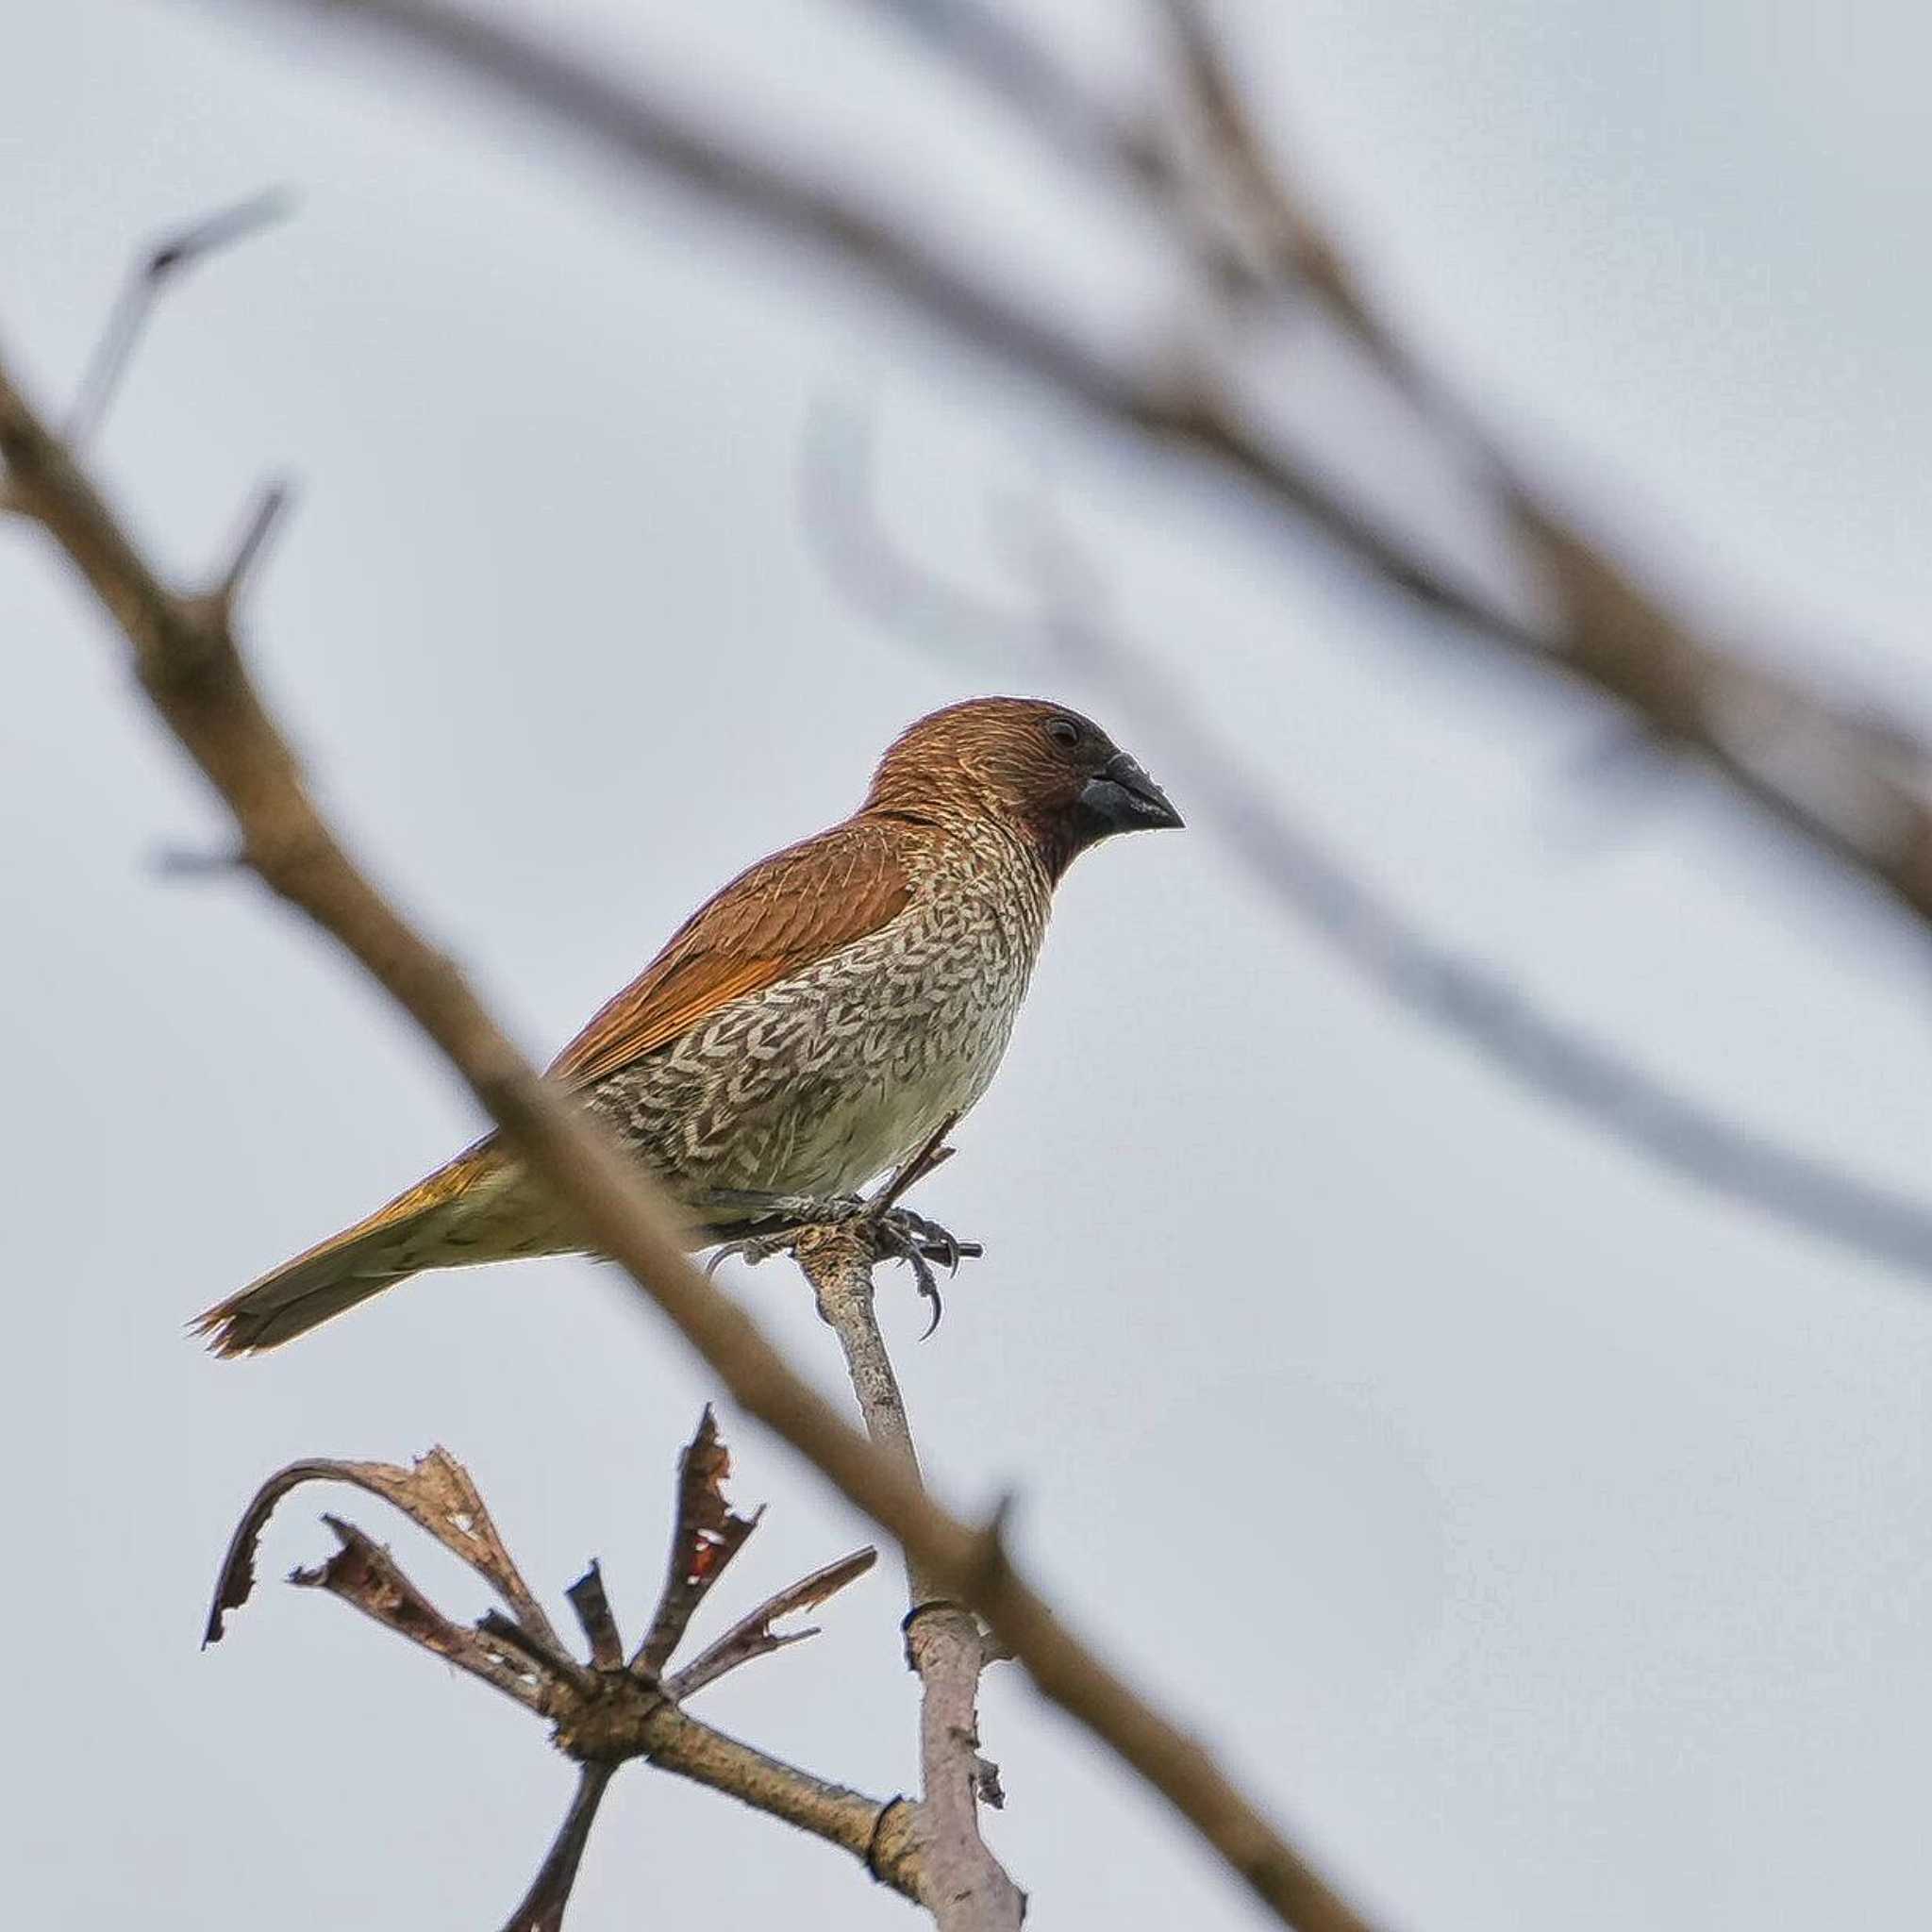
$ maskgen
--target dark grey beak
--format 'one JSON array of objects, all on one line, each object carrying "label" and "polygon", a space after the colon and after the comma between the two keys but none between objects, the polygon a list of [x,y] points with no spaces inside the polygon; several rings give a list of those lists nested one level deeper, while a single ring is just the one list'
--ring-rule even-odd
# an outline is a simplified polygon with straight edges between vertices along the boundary
[{"label": "dark grey beak", "polygon": [[1119,752],[1083,787],[1079,801],[1082,816],[1088,820],[1095,837],[1134,830],[1182,826],[1183,821],[1163,791],[1127,753]]}]

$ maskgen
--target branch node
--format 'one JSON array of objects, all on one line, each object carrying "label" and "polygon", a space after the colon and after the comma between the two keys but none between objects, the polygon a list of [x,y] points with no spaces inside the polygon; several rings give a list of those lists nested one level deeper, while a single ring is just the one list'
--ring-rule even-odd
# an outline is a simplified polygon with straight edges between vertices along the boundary
[{"label": "branch node", "polygon": [[863,1864],[876,1883],[891,1883],[889,1874],[914,1848],[919,1835],[920,1807],[916,1801],[899,1793],[879,1807],[863,1855]]}]

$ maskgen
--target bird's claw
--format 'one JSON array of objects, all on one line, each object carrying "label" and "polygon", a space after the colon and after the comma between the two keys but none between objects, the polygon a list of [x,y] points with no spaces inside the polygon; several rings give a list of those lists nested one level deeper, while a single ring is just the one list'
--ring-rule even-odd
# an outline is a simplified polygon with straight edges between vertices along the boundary
[{"label": "bird's claw", "polygon": [[777,1237],[749,1237],[722,1244],[715,1248],[703,1263],[707,1278],[713,1277],[720,1267],[728,1259],[741,1260],[749,1268],[788,1250],[789,1242]]},{"label": "bird's claw", "polygon": [[956,1276],[962,1257],[975,1257],[982,1251],[977,1243],[962,1243],[951,1232],[928,1218],[903,1207],[891,1207],[874,1215],[871,1224],[878,1252],[884,1257],[905,1260],[912,1270],[920,1297],[931,1303],[932,1316],[922,1341],[937,1331],[944,1307],[931,1262],[938,1259]]}]

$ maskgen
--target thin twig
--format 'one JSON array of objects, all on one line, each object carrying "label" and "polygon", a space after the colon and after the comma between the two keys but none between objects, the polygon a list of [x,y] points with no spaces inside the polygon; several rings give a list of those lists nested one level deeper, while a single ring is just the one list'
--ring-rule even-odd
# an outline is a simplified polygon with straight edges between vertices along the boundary
[{"label": "thin twig", "polygon": [[586,1638],[593,1668],[614,1671],[624,1663],[622,1639],[603,1582],[600,1565],[593,1559],[582,1576],[565,1591]]},{"label": "thin twig", "polygon": [[[926,1851],[933,1869],[940,1932],[1019,1932],[1026,1900],[983,1840],[978,1812],[983,1789],[999,1790],[978,1755],[977,1692],[987,1657],[979,1620],[936,1583],[908,1554],[907,1657],[921,1684],[921,1753],[923,1799],[929,1829]],[[875,1317],[873,1272],[878,1257],[862,1222],[807,1230],[791,1250],[814,1291],[820,1314],[837,1334],[868,1435],[878,1449],[897,1461],[915,1484],[920,1481],[918,1459],[900,1389]],[[939,1141],[937,1136],[921,1158],[929,1159]]]},{"label": "thin twig", "polygon": [[255,500],[227,565],[211,593],[225,616],[232,616],[234,607],[260,558],[274,532],[286,514],[291,499],[291,488],[284,482],[277,481],[263,487]]},{"label": "thin twig", "polygon": [[165,288],[190,267],[289,215],[294,199],[287,189],[275,187],[170,233],[152,246],[126,277],[97,342],[62,430],[63,439],[76,452],[86,445],[102,423]]},{"label": "thin twig", "polygon": [[774,1628],[781,1619],[819,1606],[874,1567],[877,1551],[867,1545],[817,1571],[767,1599],[689,1663],[663,1680],[664,1694],[679,1702],[741,1665],[819,1634],[815,1625],[785,1632]]},{"label": "thin twig", "polygon": [[425,942],[354,864],[310,799],[286,739],[256,693],[230,630],[170,590],[0,364],[0,451],[25,512],[43,525],[126,638],[145,694],[230,808],[250,865],[268,885],[343,948],[415,1020],[575,1224],[586,1246],[607,1257],[663,1313],[744,1410],[810,1461],[847,1499],[896,1539],[940,1591],[980,1613],[1042,1694],[1092,1732],[1164,1797],[1280,1921],[1307,1932],[1361,1932],[1366,1924],[1200,1744],[1120,1677],[1008,1564],[990,1565],[985,1537],[934,1503],[897,1461],[876,1450],[791,1368],[749,1316],[688,1261],[677,1216],[604,1130],[548,1086],[489,1014],[455,964]]},{"label": "thin twig", "polygon": [[559,1932],[591,1830],[618,1766],[608,1762],[591,1762],[579,1766],[576,1787],[569,1809],[528,1890],[505,1924],[504,1932]]},{"label": "thin twig", "polygon": [[339,1540],[340,1549],[323,1564],[292,1571],[289,1580],[298,1587],[323,1590],[531,1709],[541,1708],[541,1676],[520,1657],[513,1661],[489,1641],[489,1633],[447,1620],[398,1567],[391,1554],[344,1519],[326,1513],[323,1519]]}]

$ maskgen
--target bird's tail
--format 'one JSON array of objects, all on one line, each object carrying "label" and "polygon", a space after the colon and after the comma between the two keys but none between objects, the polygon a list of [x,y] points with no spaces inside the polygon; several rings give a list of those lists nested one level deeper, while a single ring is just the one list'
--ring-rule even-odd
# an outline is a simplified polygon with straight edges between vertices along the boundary
[{"label": "bird's tail", "polygon": [[525,1249],[491,1240],[476,1225],[478,1207],[513,1174],[509,1164],[491,1142],[486,1140],[371,1215],[288,1261],[197,1318],[192,1325],[218,1356],[230,1357],[274,1349],[421,1270],[491,1260]]}]

